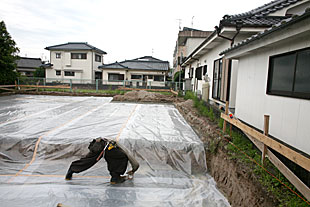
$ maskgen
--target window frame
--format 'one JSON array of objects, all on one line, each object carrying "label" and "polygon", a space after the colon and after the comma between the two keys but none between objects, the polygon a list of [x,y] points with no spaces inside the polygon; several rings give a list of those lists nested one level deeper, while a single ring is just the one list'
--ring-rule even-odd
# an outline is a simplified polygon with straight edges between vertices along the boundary
[{"label": "window frame", "polygon": [[[302,92],[298,92],[294,91],[295,87],[296,79],[296,74],[297,66],[298,54],[308,50],[309,50],[310,53],[310,47],[306,47],[308,48],[304,48],[292,51],[279,54],[271,56],[269,56],[268,71],[267,79],[266,94],[268,95],[272,95],[286,97],[304,99],[310,99],[310,92],[306,93]],[[272,63],[274,59],[282,57],[289,55],[294,55],[294,67],[293,72],[294,76],[293,77],[292,87],[291,91],[287,91],[273,90],[271,88],[273,79],[273,72],[274,72]]]},{"label": "window frame", "polygon": [[[223,58],[219,58],[219,59],[214,60],[213,68],[213,72],[212,87],[212,98],[214,99],[223,102],[219,99],[221,99],[221,87],[223,79],[222,75],[223,69]],[[215,65],[217,61],[219,61],[217,77],[217,79],[215,79]],[[216,93],[217,91],[216,97],[214,93],[215,87],[215,80],[217,80],[217,88]]]},{"label": "window frame", "polygon": [[[131,80],[142,80],[142,75],[140,74],[131,74],[130,76]],[[140,78],[133,78],[133,76],[140,76]]]},{"label": "window frame", "polygon": [[64,76],[75,76],[75,72],[73,71],[64,71]]},{"label": "window frame", "polygon": [[[102,60],[102,56],[101,56],[97,54],[95,54],[95,62],[101,62]],[[99,58],[99,60],[96,59]]]},{"label": "window frame", "polygon": [[202,76],[203,70],[203,66],[199,66],[201,67],[197,67],[196,70],[195,74],[195,78],[197,78],[197,80],[202,80],[203,78],[203,74]]},{"label": "window frame", "polygon": [[[165,76],[163,75],[154,75],[153,77],[153,81],[160,82],[164,82],[165,80]],[[157,79],[158,77],[158,81]]]},{"label": "window frame", "polygon": [[71,59],[84,60],[88,59],[87,58],[87,53],[71,53]]},{"label": "window frame", "polygon": [[[124,81],[125,79],[125,78],[124,74],[114,73],[108,73],[108,81],[113,82],[114,81],[115,82]],[[118,76],[118,79],[117,80],[109,78],[112,76]],[[122,78],[123,79],[120,78],[121,76]]]}]

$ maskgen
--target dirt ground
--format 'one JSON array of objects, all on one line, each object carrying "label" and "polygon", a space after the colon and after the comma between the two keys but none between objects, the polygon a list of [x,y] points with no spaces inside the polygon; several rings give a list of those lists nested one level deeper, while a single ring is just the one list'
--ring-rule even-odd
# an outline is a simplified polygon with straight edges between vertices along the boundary
[{"label": "dirt ground", "polygon": [[[206,150],[207,156],[207,164],[209,172],[214,178],[218,187],[228,199],[232,206],[244,206],[263,207],[276,206],[278,205],[271,195],[266,192],[255,176],[248,167],[228,158],[225,146],[217,147],[217,153],[212,153],[208,150]],[[196,132],[207,147],[211,143],[216,143],[223,142],[219,136],[218,133],[221,129],[214,123],[209,120],[205,117],[199,115],[198,111],[194,108],[192,100],[185,100],[172,95],[168,96],[156,93],[152,93],[144,91],[134,91],[126,93],[125,95],[120,95],[114,96],[113,101],[123,101],[144,102],[173,103],[179,111]]]}]

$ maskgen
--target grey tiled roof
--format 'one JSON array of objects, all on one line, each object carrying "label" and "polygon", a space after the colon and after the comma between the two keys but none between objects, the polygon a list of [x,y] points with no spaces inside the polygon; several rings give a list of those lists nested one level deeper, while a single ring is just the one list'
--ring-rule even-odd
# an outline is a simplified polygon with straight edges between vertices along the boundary
[{"label": "grey tiled roof", "polygon": [[86,42],[68,42],[68,43],[57,45],[47,47],[44,49],[51,50],[93,50],[97,52],[98,53],[103,54],[107,54],[106,52],[89,44]]},{"label": "grey tiled roof", "polygon": [[129,69],[148,70],[155,70],[168,71],[169,67],[169,62],[167,61],[163,61],[155,58],[151,56],[143,56],[145,57],[138,58],[131,60],[126,60],[121,62],[117,62],[110,64],[106,64],[98,67],[103,69],[105,68],[114,69]]},{"label": "grey tiled roof", "polygon": [[258,17],[266,16],[269,14],[277,11],[284,8],[296,3],[303,0],[274,0],[276,1],[271,1],[271,2],[252,10],[251,11],[235,15],[231,15],[228,17],[233,18],[237,18],[253,16]]},{"label": "grey tiled roof", "polygon": [[301,15],[300,16],[296,15],[290,18],[286,19],[279,23],[274,25],[271,27],[262,32],[256,34],[231,47],[220,53],[220,55],[230,52],[236,49],[244,46],[254,41],[262,38],[274,32],[291,25],[295,23],[305,19],[310,18],[310,10],[309,8]]},{"label": "grey tiled roof", "polygon": [[275,16],[267,16],[265,17],[250,17],[235,19],[224,19],[220,21],[220,25],[223,26],[234,26],[238,24],[242,24],[242,26],[253,27],[268,27],[270,26],[278,23],[284,19],[288,18],[287,17]]},{"label": "grey tiled roof", "polygon": [[243,26],[270,26],[280,22],[281,21],[286,17],[272,16],[268,16],[269,14],[277,11],[301,1],[302,0],[276,0],[271,2],[248,12],[243,13],[235,15],[225,15],[221,21],[220,22],[220,26],[230,26],[238,24],[243,24]]},{"label": "grey tiled roof", "polygon": [[17,68],[32,68],[30,69],[39,68],[42,64],[42,62],[40,58],[35,58],[19,57],[21,58],[16,61],[17,65]]}]

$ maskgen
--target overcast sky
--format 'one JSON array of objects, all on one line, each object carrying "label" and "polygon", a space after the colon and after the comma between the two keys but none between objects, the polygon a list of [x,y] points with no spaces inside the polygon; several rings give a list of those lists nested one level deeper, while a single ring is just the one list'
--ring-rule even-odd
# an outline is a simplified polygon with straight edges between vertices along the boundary
[{"label": "overcast sky", "polygon": [[132,59],[148,55],[152,55],[157,58],[168,61],[172,64],[173,53],[179,28],[179,19],[181,19],[181,27],[192,27],[203,30],[212,31],[225,14],[237,14],[249,11],[270,2],[270,0],[260,0],[258,1],[248,0],[155,0],[151,1],[145,0],[26,0],[0,0],[0,21],[3,20],[6,24],[8,30],[20,49],[20,56],[35,57],[39,57],[45,59],[49,59],[49,51],[45,50],[44,47],[71,42],[87,42],[92,45],[107,52],[104,59],[106,64],[127,59]]}]

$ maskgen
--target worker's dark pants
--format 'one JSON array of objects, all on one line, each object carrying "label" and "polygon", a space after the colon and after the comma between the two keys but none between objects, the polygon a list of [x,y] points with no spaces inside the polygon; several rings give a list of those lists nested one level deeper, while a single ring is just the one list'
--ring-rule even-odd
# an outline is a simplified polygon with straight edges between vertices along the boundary
[{"label": "worker's dark pants", "polygon": [[[115,179],[119,179],[120,175],[124,174],[126,171],[128,162],[128,158],[127,156],[121,149],[117,148],[113,148],[113,149],[105,151],[105,155],[104,156],[107,163],[110,174],[112,176],[111,181],[115,181]],[[79,173],[88,169],[97,163],[97,159],[100,155],[100,153],[94,153],[90,151],[87,155],[79,160],[72,162],[68,171],[68,172],[73,173]],[[98,159],[99,161],[102,157],[102,156]]]}]

